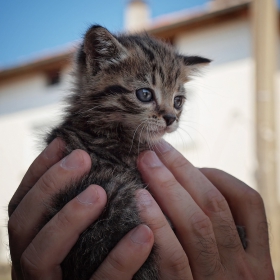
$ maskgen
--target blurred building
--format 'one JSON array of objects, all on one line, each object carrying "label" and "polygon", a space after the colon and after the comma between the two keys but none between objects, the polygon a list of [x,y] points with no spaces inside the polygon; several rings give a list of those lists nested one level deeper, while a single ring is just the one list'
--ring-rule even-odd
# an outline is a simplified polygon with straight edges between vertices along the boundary
[{"label": "blurred building", "polygon": [[[147,5],[140,1],[131,1],[126,14],[126,27],[130,33],[144,28],[152,35],[170,42],[182,53],[203,56],[214,60],[212,65],[205,70],[204,74],[186,85],[189,97],[186,106],[186,112],[180,129],[168,138],[195,166],[204,166],[220,168],[232,174],[254,188],[257,188],[256,171],[257,167],[255,129],[255,85],[252,28],[250,9],[250,2],[241,0],[231,1],[222,0],[210,1],[208,5],[198,8],[163,16],[154,20],[150,19]],[[71,69],[71,60],[75,47],[64,52],[50,55],[17,67],[0,70],[0,186],[0,218],[1,224],[0,231],[2,242],[0,249],[0,260],[5,263],[9,257],[6,246],[7,240],[6,224],[7,216],[6,206],[30,164],[38,153],[42,134],[50,127],[58,122],[63,111],[63,98],[71,88],[71,77],[69,73]],[[278,62],[276,77],[276,91],[278,96],[280,92],[280,71]],[[278,131],[280,131],[280,116],[278,112]],[[280,101],[278,97],[276,107],[280,109]],[[141,22],[136,20],[137,16],[141,17]],[[279,44],[277,50],[279,54]]]}]

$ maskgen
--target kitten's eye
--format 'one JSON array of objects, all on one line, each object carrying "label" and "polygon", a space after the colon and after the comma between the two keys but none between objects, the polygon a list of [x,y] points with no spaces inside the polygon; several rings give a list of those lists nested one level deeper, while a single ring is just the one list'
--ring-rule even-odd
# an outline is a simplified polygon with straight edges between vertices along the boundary
[{"label": "kitten's eye", "polygon": [[179,109],[178,110],[182,107],[183,103],[183,101],[184,97],[182,96],[176,96],[174,99],[174,105],[175,109]]},{"label": "kitten's eye", "polygon": [[140,89],[136,90],[136,95],[139,100],[143,102],[151,102],[149,101],[153,100],[153,94],[151,90],[146,88],[142,88],[144,89]]}]

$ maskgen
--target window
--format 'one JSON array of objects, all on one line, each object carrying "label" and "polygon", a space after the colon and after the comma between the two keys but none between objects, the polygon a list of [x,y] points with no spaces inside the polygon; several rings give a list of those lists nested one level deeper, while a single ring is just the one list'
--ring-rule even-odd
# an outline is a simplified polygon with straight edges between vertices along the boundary
[{"label": "window", "polygon": [[59,84],[61,80],[60,69],[55,69],[57,70],[54,70],[46,72],[47,80],[47,86],[52,86],[57,85]]}]

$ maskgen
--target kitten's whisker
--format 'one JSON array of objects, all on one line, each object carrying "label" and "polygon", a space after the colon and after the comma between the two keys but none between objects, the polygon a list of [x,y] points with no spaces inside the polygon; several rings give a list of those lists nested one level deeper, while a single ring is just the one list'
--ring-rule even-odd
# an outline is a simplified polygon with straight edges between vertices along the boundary
[{"label": "kitten's whisker", "polygon": [[[176,131],[177,135],[179,135],[180,138],[183,146],[183,150],[185,146],[186,148],[187,146],[186,141],[184,137],[183,138],[179,130],[178,130]],[[192,140],[189,134],[188,135],[192,142],[193,142],[193,138]]]},{"label": "kitten's whisker", "polygon": [[149,130],[150,126],[149,128],[150,123],[148,121],[147,125],[146,129],[147,127],[147,143],[150,150],[153,150],[151,144],[150,140],[149,142],[150,132],[150,128]]},{"label": "kitten's whisker", "polygon": [[141,139],[142,132],[145,126],[145,123],[146,122],[149,120],[147,120],[145,121],[144,120],[144,124],[140,132],[138,144],[138,157],[140,152],[139,150]]},{"label": "kitten's whisker", "polygon": [[[204,141],[208,149],[210,150],[209,144],[208,143],[205,137],[199,130],[194,127],[191,126],[187,124],[187,126],[194,130],[195,132],[199,134]],[[188,133],[184,128],[180,127],[179,128],[188,134]]]},{"label": "kitten's whisker", "polygon": [[[193,143],[195,150],[197,158],[198,158],[198,151],[197,146],[194,140],[189,133],[185,130],[179,127],[179,129],[180,129],[186,133],[189,137],[190,138],[192,143]],[[181,139],[183,139],[180,134],[179,132],[178,130],[179,135],[180,135]],[[184,142],[183,143],[184,145]]]},{"label": "kitten's whisker", "polygon": [[147,139],[146,140],[147,144],[150,150],[149,139],[149,121],[146,126]]},{"label": "kitten's whisker", "polygon": [[[179,129],[180,129],[186,133],[187,133],[191,140],[194,146],[195,153],[199,163],[199,155],[197,146],[194,140],[188,132],[183,129],[179,127]],[[180,134],[178,130],[179,136]]]},{"label": "kitten's whisker", "polygon": [[154,151],[153,138],[154,137],[150,135],[154,132],[150,131],[148,132],[150,132],[149,134],[151,141],[150,139],[151,149],[152,150]]},{"label": "kitten's whisker", "polygon": [[134,132],[132,140],[132,143],[129,151],[129,155],[131,151],[133,146],[134,139],[136,135],[136,133],[139,127],[143,124],[146,124],[144,123],[148,120],[144,120],[146,121],[141,122],[137,127]]}]

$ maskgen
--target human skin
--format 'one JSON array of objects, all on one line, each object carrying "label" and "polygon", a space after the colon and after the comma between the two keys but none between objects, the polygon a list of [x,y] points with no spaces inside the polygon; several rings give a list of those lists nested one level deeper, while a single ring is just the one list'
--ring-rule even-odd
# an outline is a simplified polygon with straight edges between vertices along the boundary
[{"label": "human skin", "polygon": [[[138,168],[144,180],[149,186],[149,192],[143,189],[136,192],[136,196],[141,216],[146,225],[140,225],[127,234],[116,246],[90,279],[131,279],[147,258],[155,241],[158,246],[160,279],[274,279],[269,248],[267,222],[262,198],[258,193],[239,180],[222,171],[214,169],[197,169],[169,144],[164,142],[152,151],[145,151],[138,157]],[[64,144],[61,139],[56,139],[34,160],[9,204],[9,220],[8,224],[13,280],[30,279],[62,279],[61,263],[77,240],[79,236],[101,213],[106,203],[106,193],[100,186],[92,185],[70,202],[39,231],[35,229],[45,212],[51,197],[72,180],[80,177],[90,170],[91,162],[87,153],[81,150],[76,150],[63,159]],[[248,247],[244,251],[236,229],[236,224],[245,226],[248,240]],[[172,230],[164,215],[170,219],[173,228]]]}]

